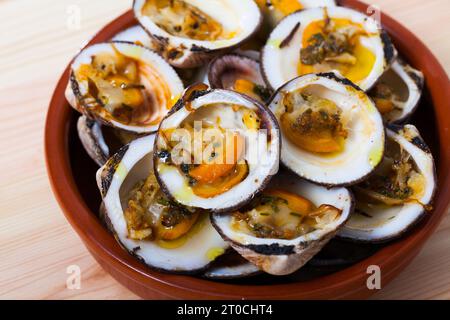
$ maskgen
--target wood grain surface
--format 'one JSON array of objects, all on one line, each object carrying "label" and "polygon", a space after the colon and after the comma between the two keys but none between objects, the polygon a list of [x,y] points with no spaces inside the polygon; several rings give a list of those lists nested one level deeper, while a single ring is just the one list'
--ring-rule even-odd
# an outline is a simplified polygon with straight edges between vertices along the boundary
[{"label": "wood grain surface", "polygon": [[[134,299],[139,298],[120,285],[98,266],[67,222],[52,195],[45,169],[43,145],[44,125],[48,103],[57,80],[65,67],[75,53],[97,30],[130,7],[132,0],[0,0],[0,107],[0,272],[0,299]],[[448,213],[439,228],[429,240],[421,253],[401,275],[374,295],[375,299],[400,299],[405,298],[450,299],[450,217]],[[416,33],[435,53],[448,73],[450,69],[450,0],[377,0],[372,2]],[[66,288],[67,268],[72,264],[81,268],[81,290]],[[80,15],[79,26],[76,15],[79,11]]]}]

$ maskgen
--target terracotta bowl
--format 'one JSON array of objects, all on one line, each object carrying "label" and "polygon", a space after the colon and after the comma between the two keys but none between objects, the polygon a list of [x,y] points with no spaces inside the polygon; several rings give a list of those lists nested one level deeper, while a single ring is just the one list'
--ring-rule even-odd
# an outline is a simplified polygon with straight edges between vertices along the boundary
[{"label": "terracotta bowl", "polygon": [[[293,276],[277,278],[265,276],[230,282],[220,282],[203,279],[199,277],[165,274],[151,270],[126,253],[102,225],[97,215],[100,199],[95,182],[96,167],[83,150],[76,134],[75,124],[78,114],[70,108],[64,97],[64,90],[68,81],[69,67],[65,70],[58,83],[49,107],[45,135],[45,147],[48,172],[54,193],[65,215],[99,264],[122,284],[140,296],[146,298],[211,299],[272,299],[363,298],[375,293],[366,287],[368,265],[378,265],[381,269],[383,286],[399,274],[418,253],[427,239],[435,229],[445,213],[450,201],[450,149],[447,145],[450,140],[450,92],[449,79],[435,57],[423,43],[404,27],[388,16],[382,14],[382,23],[391,36],[399,52],[416,68],[425,72],[426,86],[420,107],[411,122],[417,125],[432,150],[437,161],[439,184],[433,211],[417,226],[402,239],[380,247],[333,243],[324,252],[331,251],[336,247],[343,252],[363,252],[357,262],[333,269],[309,267]],[[108,40],[116,33],[136,23],[130,10],[102,29],[88,44],[96,43]],[[365,12],[368,6],[356,0],[344,0],[340,4]]]}]

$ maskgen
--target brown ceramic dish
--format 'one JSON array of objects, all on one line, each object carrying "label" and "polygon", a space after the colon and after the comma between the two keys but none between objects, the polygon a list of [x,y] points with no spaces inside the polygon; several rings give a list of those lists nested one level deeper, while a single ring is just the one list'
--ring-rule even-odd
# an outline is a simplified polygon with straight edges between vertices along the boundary
[{"label": "brown ceramic dish", "polygon": [[[313,271],[304,271],[293,277],[274,278],[263,276],[234,282],[218,282],[195,277],[166,274],[150,270],[123,250],[103,226],[97,216],[100,201],[94,175],[96,167],[83,150],[76,134],[75,125],[78,114],[70,108],[64,97],[64,90],[68,80],[69,69],[67,68],[58,83],[49,107],[45,135],[45,147],[48,172],[54,193],[67,218],[100,265],[121,283],[143,298],[216,299],[268,299],[365,298],[374,292],[366,288],[367,266],[375,264],[381,267],[383,286],[393,279],[417,254],[436,227],[445,213],[450,201],[450,149],[446,146],[450,138],[450,88],[448,76],[428,48],[410,32],[394,20],[383,14],[382,21],[398,50],[410,64],[425,74],[426,86],[422,102],[411,122],[417,126],[430,146],[437,161],[439,183],[433,211],[417,226],[402,239],[382,247],[360,247],[362,245],[334,243],[322,254],[326,260],[318,259],[312,266]],[[358,262],[350,265],[344,263],[341,268],[323,271],[326,264],[328,251],[333,251],[333,246],[362,255]],[[88,44],[105,41],[118,32],[136,23],[131,11],[119,17],[99,32]],[[343,0],[340,4],[365,12],[367,5],[355,0]]]}]

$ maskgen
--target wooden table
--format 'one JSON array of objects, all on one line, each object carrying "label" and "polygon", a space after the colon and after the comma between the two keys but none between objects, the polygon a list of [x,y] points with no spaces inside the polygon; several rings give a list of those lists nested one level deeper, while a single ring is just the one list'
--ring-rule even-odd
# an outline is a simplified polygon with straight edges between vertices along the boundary
[{"label": "wooden table", "polygon": [[[43,145],[44,122],[49,100],[57,80],[70,59],[85,42],[91,36],[105,24],[129,8],[132,1],[90,0],[1,0],[0,5],[0,94],[1,98],[0,131],[0,298],[55,299],[136,299],[135,295],[120,285],[99,267],[87,251],[62,214],[51,192],[45,169]],[[450,299],[450,218],[448,214],[437,231],[430,239],[421,253],[401,275],[375,295],[375,298],[403,298]],[[448,72],[450,71],[450,2],[446,0],[406,0],[402,1],[378,0],[373,2],[415,32],[436,54]],[[71,264],[81,267],[82,279],[80,291],[66,289],[67,269]],[[77,26],[77,11],[81,14],[80,24]]]}]

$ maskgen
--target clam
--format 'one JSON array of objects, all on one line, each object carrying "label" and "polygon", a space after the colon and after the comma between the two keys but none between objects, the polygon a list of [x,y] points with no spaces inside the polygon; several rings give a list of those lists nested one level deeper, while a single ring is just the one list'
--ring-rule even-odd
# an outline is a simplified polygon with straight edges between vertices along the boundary
[{"label": "clam", "polygon": [[356,209],[349,220],[339,234],[340,237],[363,242],[383,242],[397,238],[402,235],[414,225],[432,209],[431,202],[436,189],[437,183],[433,156],[417,130],[412,124],[403,126],[391,126],[387,131],[387,141],[386,154],[381,165],[369,179],[354,187],[354,191],[356,198]]},{"label": "clam", "polygon": [[365,179],[378,165],[383,157],[385,138],[383,122],[380,114],[372,101],[363,91],[348,80],[333,73],[321,73],[301,76],[290,81],[277,90],[268,106],[278,119],[281,128],[283,143],[281,153],[281,160],[284,165],[301,177],[316,183],[331,186],[338,186],[351,185]]},{"label": "clam", "polygon": [[242,207],[230,214],[221,214],[217,213],[212,215],[212,222],[214,226],[224,239],[242,256],[269,274],[282,275],[293,273],[307,263],[334,236],[347,220],[353,207],[353,201],[350,192],[345,188],[329,189],[309,183],[287,172],[282,172],[273,179],[269,187],[256,197],[246,206]]},{"label": "clam", "polygon": [[312,73],[336,71],[350,80],[364,90],[370,89],[384,72],[390,66],[396,55],[396,51],[385,31],[381,30],[374,19],[349,8],[338,7],[307,9],[293,13],[282,20],[273,30],[268,39],[262,53],[262,66],[266,81],[274,90],[297,76]]},{"label": "clam", "polygon": [[91,119],[95,119],[103,124],[136,133],[148,133],[156,131],[160,121],[180,96],[184,88],[182,82],[173,68],[156,53],[147,48],[133,43],[123,42],[111,42],[109,43],[95,44],[81,51],[72,64],[69,84],[66,90],[66,97],[71,106]]},{"label": "clam", "polygon": [[271,177],[278,169],[280,142],[278,124],[272,113],[256,101],[233,91],[218,89],[208,90],[205,85],[189,88],[170,113],[162,122],[157,134],[155,158],[155,173],[162,188],[169,198],[183,205],[223,212],[240,206],[247,202],[267,184]]},{"label": "clam", "polygon": [[259,54],[256,52],[247,52],[243,52],[226,54],[218,57],[211,62],[208,68],[208,80],[212,88],[216,88],[233,90],[246,95],[263,103],[268,101],[272,92],[267,88],[261,73],[259,58]]},{"label": "clam", "polygon": [[424,77],[422,72],[413,68],[400,58],[398,58],[386,72],[385,72],[370,91],[369,94],[374,101],[378,109],[387,123],[398,123],[403,122],[409,118],[416,109],[420,100],[424,83]]},{"label": "clam", "polygon": [[174,66],[184,68],[198,67],[225,50],[229,51],[238,46],[253,35],[260,25],[262,18],[259,8],[253,0],[213,0],[205,1],[183,0],[134,0],[133,7],[136,18],[142,26],[161,46],[163,56]]},{"label": "clam", "polygon": [[134,140],[123,147],[106,162],[97,172],[97,181],[102,197],[103,202],[101,215],[112,233],[123,248],[151,268],[168,272],[183,273],[193,273],[203,271],[219,256],[226,252],[228,246],[222,239],[211,225],[208,213],[190,208],[178,206],[170,201],[161,191],[153,172],[153,150],[155,135],[151,135]]}]

